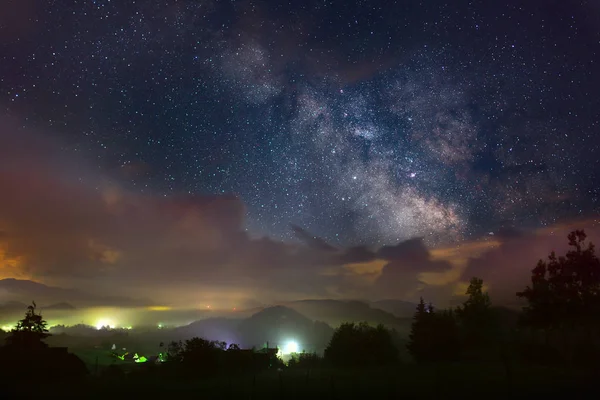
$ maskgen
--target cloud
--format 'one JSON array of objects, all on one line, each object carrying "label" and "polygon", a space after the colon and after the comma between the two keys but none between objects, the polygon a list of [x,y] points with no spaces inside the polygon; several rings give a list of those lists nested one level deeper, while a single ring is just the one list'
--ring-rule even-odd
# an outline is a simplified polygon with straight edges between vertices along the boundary
[{"label": "cloud", "polygon": [[[482,242],[466,242],[457,248],[429,248],[423,238],[402,239],[395,245],[372,249],[363,245],[338,249],[299,226],[291,226],[303,243],[286,243],[266,237],[253,239],[245,230],[246,206],[236,195],[209,196],[140,194],[106,176],[101,176],[85,160],[85,156],[70,152],[47,138],[49,134],[23,130],[4,118],[0,127],[0,275],[39,280],[48,283],[60,283],[130,295],[135,288],[174,303],[228,297],[243,301],[258,299],[265,302],[302,297],[355,297],[416,299],[420,294],[441,301],[455,293],[457,284],[475,276],[483,277],[495,303],[513,301],[515,292],[528,283],[531,267],[553,249],[565,251],[566,235],[573,226],[561,226],[530,232],[506,228],[497,231]],[[404,213],[420,211],[413,217],[435,227],[436,206],[412,204]],[[600,227],[592,221],[583,221],[575,227],[588,229],[591,239],[600,237]],[[448,216],[442,212],[439,217],[444,221]]]},{"label": "cloud", "polygon": [[245,204],[234,195],[212,196],[162,196],[137,193],[95,174],[85,161],[65,151],[41,134],[2,124],[4,128],[0,133],[0,244],[3,266],[10,260],[19,260],[20,273],[43,280],[103,282],[121,287],[134,283],[151,287],[197,284],[199,289],[230,286],[248,294],[269,290],[274,297],[277,290],[310,290],[323,293],[333,278],[320,277],[320,268],[332,263],[319,249],[276,241],[268,238],[251,239],[245,230]]},{"label": "cloud", "polygon": [[342,264],[347,264],[366,263],[372,261],[376,258],[376,254],[372,251],[366,246],[353,246],[345,249],[343,253],[338,256],[338,262]]},{"label": "cloud", "polygon": [[588,236],[587,240],[596,243],[600,243],[600,226],[594,221],[578,221],[573,223],[555,226],[530,232],[521,231],[517,233],[513,230],[506,230],[505,234],[494,236],[500,241],[499,245],[493,247],[476,257],[469,259],[461,280],[465,282],[474,276],[481,278],[488,287],[493,302],[497,304],[517,304],[516,292],[522,290],[530,283],[531,271],[535,266],[538,260],[545,259],[552,250],[559,254],[564,254],[568,249],[567,234],[574,229],[584,229]]},{"label": "cloud", "polygon": [[[421,278],[421,274],[426,273],[444,272],[453,269],[452,264],[448,261],[434,258],[422,238],[414,238],[399,243],[393,246],[382,246],[374,255],[377,260],[371,261],[370,266],[378,265],[380,268],[379,272],[368,268],[364,269],[366,266],[364,262],[358,265],[369,274],[378,274],[373,280],[373,285],[370,289],[371,296],[378,299],[391,298],[414,300],[414,293],[426,286]],[[366,256],[366,252],[361,250],[362,254]]]},{"label": "cloud", "polygon": [[48,135],[21,129],[6,122],[0,135],[0,224],[3,274],[9,276],[30,277],[44,282],[82,285],[97,290],[109,288],[119,294],[129,294],[134,286],[161,296],[173,302],[193,302],[205,297],[216,299],[226,295],[239,300],[256,298],[265,301],[294,297],[325,297],[346,296],[360,291],[380,297],[382,288],[388,294],[399,294],[417,289],[419,273],[443,270],[447,264],[432,259],[422,240],[415,239],[375,251],[363,246],[336,248],[298,226],[291,227],[303,243],[286,243],[268,238],[250,238],[245,229],[246,207],[235,195],[209,196],[162,196],[135,192],[105,176],[98,176],[85,160],[47,139]]}]

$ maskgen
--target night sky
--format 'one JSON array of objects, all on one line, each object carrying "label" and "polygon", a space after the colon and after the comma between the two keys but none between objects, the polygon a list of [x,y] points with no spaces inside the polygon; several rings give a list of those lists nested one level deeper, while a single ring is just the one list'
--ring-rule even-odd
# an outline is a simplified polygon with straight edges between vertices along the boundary
[{"label": "night sky", "polygon": [[[100,180],[133,196],[167,199],[237,197],[242,205],[244,241],[286,246],[302,241],[314,251],[366,252],[358,261],[394,260],[384,249],[418,242],[426,263],[444,256],[431,254],[460,248],[514,237],[507,232],[525,231],[535,236],[578,221],[595,226],[600,206],[600,4],[594,1],[296,1],[285,4],[275,1],[61,1],[10,0],[0,16],[0,114],[13,126],[2,133],[14,137],[29,129],[58,147],[51,160],[82,160],[84,167],[61,168],[60,177],[104,193]],[[26,165],[40,161],[23,145],[20,160]],[[4,189],[17,172],[4,168]],[[10,248],[10,223],[4,222],[3,235]],[[546,247],[540,246],[534,257],[544,257]],[[340,266],[343,262],[316,262],[312,264]],[[106,248],[125,250],[117,243]],[[461,277],[443,278],[457,283]]]}]

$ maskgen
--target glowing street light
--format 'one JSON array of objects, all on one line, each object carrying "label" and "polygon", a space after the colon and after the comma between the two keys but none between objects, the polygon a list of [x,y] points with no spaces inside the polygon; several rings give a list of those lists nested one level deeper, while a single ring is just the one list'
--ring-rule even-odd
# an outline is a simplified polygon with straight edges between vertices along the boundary
[{"label": "glowing street light", "polygon": [[282,350],[282,354],[288,354],[297,353],[299,348],[299,346],[297,342],[293,341],[288,341],[284,346]]}]

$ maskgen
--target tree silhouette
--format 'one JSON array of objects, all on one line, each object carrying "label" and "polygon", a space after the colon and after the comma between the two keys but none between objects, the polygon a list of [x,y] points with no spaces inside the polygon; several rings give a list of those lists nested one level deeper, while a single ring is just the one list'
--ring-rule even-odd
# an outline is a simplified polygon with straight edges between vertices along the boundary
[{"label": "tree silhouette", "polygon": [[437,312],[433,315],[434,321],[434,341],[433,346],[435,357],[437,361],[454,361],[458,359],[461,350],[456,314],[451,310],[442,310],[441,312]]},{"label": "tree silhouette", "polygon": [[483,280],[474,276],[470,281],[468,288],[465,294],[469,296],[467,300],[463,303],[462,307],[458,307],[457,311],[463,318],[476,317],[480,317],[486,314],[489,310],[491,306],[491,302],[488,293],[483,291]]},{"label": "tree silhouette", "polygon": [[432,361],[433,357],[433,353],[431,347],[433,332],[432,316],[430,308],[425,303],[422,297],[421,297],[413,317],[413,322],[411,327],[411,331],[409,335],[409,342],[407,345],[407,349],[415,361],[421,362]]},{"label": "tree silhouette", "polygon": [[549,254],[548,261],[539,260],[537,265],[532,271],[531,285],[516,295],[527,300],[528,306],[524,308],[526,324],[538,328],[557,328],[583,326],[588,326],[592,323],[597,326],[600,301],[600,261],[595,254],[595,246],[591,243],[585,246],[586,233],[582,230],[575,230],[568,235],[569,244],[572,248],[563,256],[557,257],[554,251]]},{"label": "tree silhouette", "polygon": [[491,308],[491,301],[488,293],[483,291],[483,280],[473,277],[465,294],[469,296],[462,306],[457,307],[456,314],[460,327],[462,339],[462,348],[467,354],[467,358],[480,358],[485,348],[491,346],[495,327],[494,313]]},{"label": "tree silhouette", "polygon": [[553,332],[561,334],[566,355],[570,356],[570,343],[572,335],[583,332],[588,343],[600,326],[600,261],[595,253],[595,246],[591,243],[586,244],[586,233],[582,230],[574,230],[568,236],[568,243],[571,249],[563,256],[557,256],[553,250],[548,257],[548,261],[539,260],[536,266],[532,271],[531,283],[521,292],[516,293],[518,297],[526,299],[528,304],[523,310],[522,325],[546,332],[546,343]]},{"label": "tree silhouette", "polygon": [[426,305],[421,297],[413,318],[407,349],[415,361],[420,362],[448,361],[455,360],[458,355],[459,344],[457,332],[456,320],[454,314],[451,310],[443,310],[440,312],[436,312],[432,304]]},{"label": "tree silhouette", "polygon": [[325,350],[324,356],[325,360],[335,365],[344,366],[357,366],[380,365],[392,363],[398,360],[398,350],[393,344],[391,332],[382,325],[373,327],[364,322],[359,324],[351,323],[345,323],[336,329],[327,348]]},{"label": "tree silhouette", "polygon": [[227,349],[227,351],[237,351],[241,350],[238,344],[232,343],[232,345],[231,343]]},{"label": "tree silhouette", "polygon": [[288,362],[288,368],[304,368],[309,369],[314,368],[319,366],[322,360],[315,352],[310,353],[308,352],[304,352],[300,353],[296,353],[292,354],[291,358]]},{"label": "tree silhouette", "polygon": [[19,321],[6,340],[8,346],[19,347],[30,349],[45,348],[49,346],[42,340],[50,336],[46,322],[39,313],[36,313],[36,303],[33,302],[28,308],[24,318]]},{"label": "tree silhouette", "polygon": [[195,337],[185,341],[184,346],[179,348],[179,353],[175,358],[180,360],[183,367],[188,370],[200,372],[204,374],[211,374],[216,372],[219,365],[220,354],[225,351],[226,342],[211,341],[201,338]]}]

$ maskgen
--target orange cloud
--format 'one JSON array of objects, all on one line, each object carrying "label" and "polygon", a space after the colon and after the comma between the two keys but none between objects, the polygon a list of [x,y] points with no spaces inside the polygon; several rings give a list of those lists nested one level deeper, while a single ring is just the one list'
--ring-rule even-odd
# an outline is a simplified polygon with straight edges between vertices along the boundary
[{"label": "orange cloud", "polygon": [[24,261],[22,256],[12,257],[8,256],[6,251],[0,244],[0,279],[11,278],[27,279],[31,279],[32,277],[24,272],[22,266]]},{"label": "orange cloud", "polygon": [[420,275],[421,280],[428,285],[441,285],[456,284],[461,278],[466,267],[468,260],[472,258],[477,257],[487,251],[501,245],[501,242],[497,240],[491,240],[487,239],[470,242],[465,242],[453,247],[447,247],[432,249],[431,254],[432,259],[437,260],[442,260],[450,263],[454,267],[448,271],[438,272],[425,272]]},{"label": "orange cloud", "polygon": [[364,276],[367,280],[371,281],[375,281],[380,275],[384,267],[387,263],[387,260],[379,259],[375,259],[367,262],[346,264],[344,268],[350,272],[357,275]]}]

